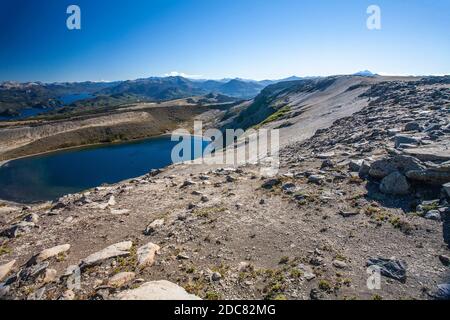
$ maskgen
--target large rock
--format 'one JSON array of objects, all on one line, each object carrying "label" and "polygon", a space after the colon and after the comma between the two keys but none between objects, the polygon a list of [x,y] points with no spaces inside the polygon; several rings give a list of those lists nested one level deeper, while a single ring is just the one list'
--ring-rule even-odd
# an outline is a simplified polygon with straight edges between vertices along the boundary
[{"label": "large rock", "polygon": [[119,293],[114,299],[121,300],[187,300],[201,300],[200,298],[192,294],[187,293],[183,288],[175,284],[165,280],[160,281],[154,281],[145,283],[136,289],[129,290]]},{"label": "large rock", "polygon": [[382,193],[396,195],[405,195],[409,193],[410,187],[410,186],[405,176],[398,172],[393,172],[382,180],[380,186],[380,190]]},{"label": "large rock", "polygon": [[16,260],[15,260],[10,261],[10,262],[3,265],[0,265],[0,282],[4,279],[5,279],[8,274],[10,273],[16,262]]},{"label": "large rock", "polygon": [[133,245],[131,241],[126,241],[124,242],[118,243],[110,246],[104,249],[89,256],[80,262],[80,267],[85,268],[91,266],[100,264],[105,261],[109,259],[121,256],[126,256],[130,254],[129,250],[130,250]]},{"label": "large rock", "polygon": [[409,179],[417,181],[428,184],[437,185],[442,185],[450,182],[450,162],[446,162],[428,169],[418,170],[412,170],[406,173],[406,175]]},{"label": "large rock", "polygon": [[36,263],[39,263],[46,260],[59,255],[60,254],[64,253],[70,250],[71,247],[70,244],[65,244],[46,249],[44,250],[37,255],[33,257],[28,261],[27,265],[29,266]]},{"label": "large rock", "polygon": [[410,122],[405,125],[405,131],[422,131],[423,129],[419,123],[417,122]]},{"label": "large rock", "polygon": [[119,288],[130,282],[135,279],[136,275],[134,272],[122,272],[115,275],[108,280],[108,286]]},{"label": "large rock", "polygon": [[404,154],[412,156],[422,161],[450,161],[450,141],[445,143],[428,145],[426,146],[422,146],[419,148],[412,148],[404,149],[403,152]]},{"label": "large rock", "polygon": [[392,173],[396,171],[404,174],[409,171],[416,170],[424,170],[426,167],[415,158],[410,156],[399,155],[376,161],[372,163],[369,171],[369,175],[377,179],[382,179]]},{"label": "large rock", "polygon": [[139,248],[138,247],[137,253],[138,267],[141,268],[149,267],[153,265],[154,263],[155,257],[158,252],[159,252],[160,248],[157,244],[149,243]]}]

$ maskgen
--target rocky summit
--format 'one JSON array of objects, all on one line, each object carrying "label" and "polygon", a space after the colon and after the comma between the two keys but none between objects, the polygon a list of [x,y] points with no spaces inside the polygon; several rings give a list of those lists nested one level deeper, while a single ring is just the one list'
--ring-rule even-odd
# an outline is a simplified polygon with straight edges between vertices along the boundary
[{"label": "rocky summit", "polygon": [[[5,202],[0,205],[0,299],[109,300],[230,299],[448,299],[450,224],[450,79],[446,77],[384,77],[341,76],[320,79],[290,81],[269,86],[256,98],[220,111],[205,111],[220,128],[246,126],[280,130],[280,168],[275,176],[266,177],[259,164],[247,164],[234,167],[215,164],[177,164],[136,178],[67,195],[55,201],[25,205]],[[368,285],[370,278],[380,285],[376,289]]]}]

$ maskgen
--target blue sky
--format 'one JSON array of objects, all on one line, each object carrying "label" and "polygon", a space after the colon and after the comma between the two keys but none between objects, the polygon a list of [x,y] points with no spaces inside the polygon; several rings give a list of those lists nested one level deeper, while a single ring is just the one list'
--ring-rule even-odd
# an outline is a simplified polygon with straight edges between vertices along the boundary
[{"label": "blue sky", "polygon": [[[183,0],[39,0],[0,0],[0,80],[31,81],[47,81],[121,80],[163,75],[176,72],[208,78],[237,77],[259,79],[272,79],[291,76],[346,74],[366,69],[383,74],[450,74],[450,0],[444,0]],[[66,9],[72,3],[81,7],[82,30],[69,31],[66,27]],[[373,31],[366,29],[367,7],[373,3],[381,7],[382,29]]]}]

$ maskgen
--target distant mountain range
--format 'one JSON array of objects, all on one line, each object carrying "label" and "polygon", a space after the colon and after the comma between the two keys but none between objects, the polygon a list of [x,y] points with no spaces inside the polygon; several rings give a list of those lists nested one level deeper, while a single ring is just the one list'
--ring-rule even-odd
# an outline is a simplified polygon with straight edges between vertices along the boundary
[{"label": "distant mountain range", "polygon": [[171,77],[153,77],[135,80],[110,82],[48,83],[34,82],[20,83],[7,81],[0,83],[0,114],[7,115],[19,114],[21,109],[30,108],[51,108],[64,106],[63,96],[77,94],[89,94],[95,97],[86,102],[90,106],[94,107],[101,104],[103,106],[107,105],[109,100],[121,103],[137,101],[164,101],[214,93],[240,99],[251,99],[258,95],[263,89],[269,85],[285,81],[301,80],[302,78],[294,77],[278,80],[266,80],[260,81],[240,79],[204,80],[195,80],[177,76]]}]

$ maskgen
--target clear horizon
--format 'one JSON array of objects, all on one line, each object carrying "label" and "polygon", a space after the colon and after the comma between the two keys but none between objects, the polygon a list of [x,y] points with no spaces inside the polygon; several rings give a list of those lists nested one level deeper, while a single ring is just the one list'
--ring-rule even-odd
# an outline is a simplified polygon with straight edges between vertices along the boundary
[{"label": "clear horizon", "polygon": [[[352,74],[366,69],[381,75],[413,76],[450,74],[450,44],[448,40],[450,1],[435,0],[432,6],[421,0],[381,0],[377,1],[355,0],[344,1],[336,0],[305,1],[291,0],[241,0],[232,2],[223,0],[210,1],[204,0],[137,0],[131,5],[122,1],[111,2],[104,0],[94,1],[81,0],[56,2],[51,0],[18,2],[13,0],[0,2],[0,81],[35,82],[67,82],[132,80],[154,76],[178,75],[195,79],[212,79],[237,78],[257,80],[280,79],[295,75],[300,77]],[[67,6],[77,4],[81,10],[81,30],[68,30],[66,26]],[[366,25],[368,16],[366,9],[374,3],[381,8],[381,30],[369,30]]]}]

